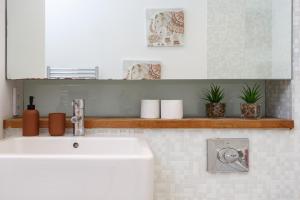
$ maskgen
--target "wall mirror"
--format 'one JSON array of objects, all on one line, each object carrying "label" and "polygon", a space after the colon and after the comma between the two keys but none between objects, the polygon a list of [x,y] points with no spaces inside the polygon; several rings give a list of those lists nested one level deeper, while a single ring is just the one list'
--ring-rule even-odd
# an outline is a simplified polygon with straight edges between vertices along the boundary
[{"label": "wall mirror", "polygon": [[83,78],[96,79],[212,79],[291,79],[292,13],[292,0],[240,0],[230,1],[208,0],[73,0],[7,0],[7,79]]}]

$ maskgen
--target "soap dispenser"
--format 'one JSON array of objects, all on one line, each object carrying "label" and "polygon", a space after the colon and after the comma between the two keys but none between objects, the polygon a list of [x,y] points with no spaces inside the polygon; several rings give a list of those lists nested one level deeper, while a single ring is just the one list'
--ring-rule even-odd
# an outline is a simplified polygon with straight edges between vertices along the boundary
[{"label": "soap dispenser", "polygon": [[35,109],[35,105],[33,103],[34,97],[32,96],[30,96],[29,101],[29,105],[27,106],[27,110],[24,110],[23,115],[23,136],[38,136],[39,134],[39,112]]}]

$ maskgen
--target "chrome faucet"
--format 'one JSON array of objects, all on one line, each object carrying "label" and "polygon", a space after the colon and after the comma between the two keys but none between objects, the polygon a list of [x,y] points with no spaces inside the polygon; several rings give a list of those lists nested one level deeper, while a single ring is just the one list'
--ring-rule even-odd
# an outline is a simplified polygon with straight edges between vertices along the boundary
[{"label": "chrome faucet", "polygon": [[73,111],[73,118],[72,116],[71,121],[73,124],[73,135],[76,136],[83,136],[85,135],[84,126],[84,116],[85,104],[83,99],[75,99],[72,101]]}]

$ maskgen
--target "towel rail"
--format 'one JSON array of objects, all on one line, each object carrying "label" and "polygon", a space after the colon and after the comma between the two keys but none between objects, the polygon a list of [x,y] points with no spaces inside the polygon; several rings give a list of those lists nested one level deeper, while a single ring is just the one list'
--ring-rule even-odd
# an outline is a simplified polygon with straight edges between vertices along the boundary
[{"label": "towel rail", "polygon": [[98,66],[91,68],[55,68],[48,66],[47,69],[47,78],[50,79],[98,79],[99,75],[99,68]]}]

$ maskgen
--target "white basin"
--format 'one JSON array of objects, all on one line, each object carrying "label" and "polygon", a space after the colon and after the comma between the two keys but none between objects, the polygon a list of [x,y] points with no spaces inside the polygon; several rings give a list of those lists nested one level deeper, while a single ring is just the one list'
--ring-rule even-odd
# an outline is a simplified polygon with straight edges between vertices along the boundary
[{"label": "white basin", "polygon": [[[41,137],[32,137],[30,138],[17,138],[7,139],[0,142],[0,199],[7,200],[117,200],[153,200],[153,155],[147,144],[144,140],[136,138],[106,137],[65,137],[61,138]],[[74,143],[78,143],[78,148],[74,148]]]}]

